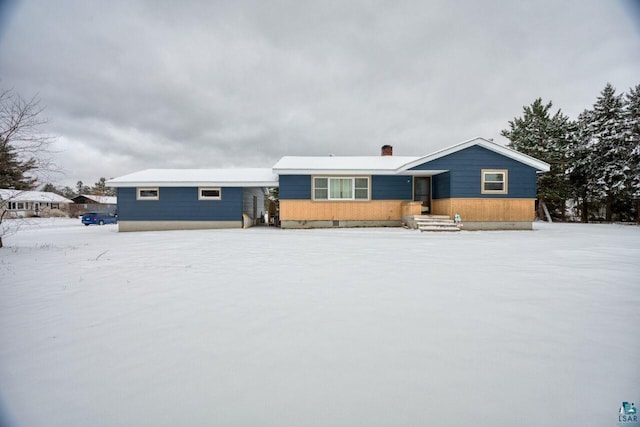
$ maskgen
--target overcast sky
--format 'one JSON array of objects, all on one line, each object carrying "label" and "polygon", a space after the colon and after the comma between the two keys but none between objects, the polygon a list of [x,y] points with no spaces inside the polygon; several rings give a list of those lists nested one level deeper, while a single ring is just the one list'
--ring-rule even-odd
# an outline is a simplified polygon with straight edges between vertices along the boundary
[{"label": "overcast sky", "polygon": [[56,184],[73,186],[78,179],[92,185],[100,177],[115,177],[147,168],[271,167],[282,155],[378,155],[382,144],[392,144],[396,155],[424,155],[479,135],[506,144],[499,132],[539,96],[572,117],[592,105],[607,81],[623,92],[640,83],[640,0],[494,1],[461,0],[369,1],[164,1],[98,1],[0,0],[0,87],[13,89],[27,99],[36,94],[46,106],[47,132],[56,136],[56,160],[67,175],[55,177]]}]

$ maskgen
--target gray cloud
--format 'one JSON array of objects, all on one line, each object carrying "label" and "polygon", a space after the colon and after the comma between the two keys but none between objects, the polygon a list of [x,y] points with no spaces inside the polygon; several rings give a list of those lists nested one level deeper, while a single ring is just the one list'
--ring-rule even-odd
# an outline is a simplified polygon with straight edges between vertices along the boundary
[{"label": "gray cloud", "polygon": [[271,166],[282,155],[377,154],[380,144],[391,143],[400,155],[421,155],[478,135],[500,140],[499,131],[539,95],[574,117],[590,105],[608,80],[623,91],[639,82],[640,66],[637,14],[631,3],[597,0],[558,2],[548,0],[539,2],[363,1],[187,2],[159,1],[64,2],[23,1],[1,10],[4,30],[0,35],[0,86],[13,87],[25,96],[39,94],[51,120],[48,131],[58,135],[58,163],[68,171],[63,182],[92,182],[101,176],[112,177],[151,167]]}]

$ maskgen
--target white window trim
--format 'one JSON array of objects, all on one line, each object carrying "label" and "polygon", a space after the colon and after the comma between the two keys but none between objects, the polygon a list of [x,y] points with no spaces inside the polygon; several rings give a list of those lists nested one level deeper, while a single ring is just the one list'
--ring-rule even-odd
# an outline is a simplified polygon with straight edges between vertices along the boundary
[{"label": "white window trim", "polygon": [[[481,194],[508,194],[508,170],[504,169],[482,169],[481,174]],[[497,181],[486,181],[485,178],[486,174],[490,174],[493,173],[498,173],[503,174],[504,178],[503,185],[503,190],[485,190],[485,182],[499,182]]]},{"label": "white window trim", "polygon": [[[198,200],[221,200],[222,196],[222,192],[220,187],[199,187],[198,190]],[[202,195],[202,190],[213,190],[218,191],[219,196],[206,196]]]},{"label": "white window trim", "polygon": [[[347,201],[364,202],[371,200],[371,176],[357,176],[359,175],[351,176],[342,176],[320,175],[317,176],[312,176],[312,188],[311,190],[312,200],[316,201],[325,202]],[[331,198],[330,179],[351,179],[353,182],[353,194],[352,198]],[[327,199],[317,199],[315,196],[315,183],[317,178],[323,179],[327,179]],[[367,199],[359,199],[355,198],[356,189],[355,182],[356,179],[367,179]]]},{"label": "white window trim", "polygon": [[[137,188],[136,189],[136,199],[139,200],[159,200],[159,188],[157,187],[139,187]],[[149,190],[158,192],[156,193],[158,194],[154,197],[148,196],[141,196],[141,191],[149,191]]]}]

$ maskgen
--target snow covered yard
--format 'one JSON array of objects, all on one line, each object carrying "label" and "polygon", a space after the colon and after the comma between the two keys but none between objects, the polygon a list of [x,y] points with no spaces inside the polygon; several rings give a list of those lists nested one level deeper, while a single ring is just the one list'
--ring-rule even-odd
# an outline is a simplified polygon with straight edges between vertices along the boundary
[{"label": "snow covered yard", "polygon": [[6,239],[0,254],[0,425],[21,426],[209,426],[454,426],[615,426],[621,401],[640,401],[640,227],[618,225],[536,224],[534,232],[498,232],[424,233],[401,229],[290,230],[265,229],[117,233],[117,226],[83,227],[78,220],[43,220]]}]

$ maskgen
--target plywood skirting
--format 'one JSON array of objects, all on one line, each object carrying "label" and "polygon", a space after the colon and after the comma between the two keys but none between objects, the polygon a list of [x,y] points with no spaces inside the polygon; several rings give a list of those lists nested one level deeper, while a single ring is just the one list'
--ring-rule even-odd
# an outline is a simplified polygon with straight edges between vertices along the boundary
[{"label": "plywood skirting", "polygon": [[306,200],[280,200],[280,219],[283,221],[292,220],[296,221],[341,220],[359,220],[378,221],[401,220],[403,201],[399,200],[384,200],[337,202],[326,202]]},{"label": "plywood skirting", "polygon": [[507,198],[495,199],[486,198],[478,199],[468,199],[444,199],[432,200],[433,214],[447,215],[452,218],[456,214],[460,215],[463,222],[468,221],[533,221],[535,217],[535,199],[505,199]]}]

